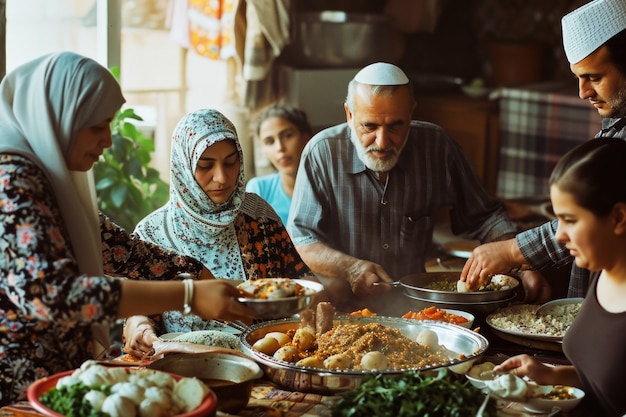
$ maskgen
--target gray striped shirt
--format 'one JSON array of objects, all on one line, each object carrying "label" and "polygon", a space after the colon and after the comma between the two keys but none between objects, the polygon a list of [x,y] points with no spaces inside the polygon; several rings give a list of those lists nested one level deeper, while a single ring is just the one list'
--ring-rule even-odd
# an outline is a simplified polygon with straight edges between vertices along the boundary
[{"label": "gray striped shirt", "polygon": [[350,138],[350,129],[346,123],[319,132],[307,145],[302,155],[294,192],[288,225],[288,230],[296,246],[320,242],[344,253],[382,265],[391,276],[398,279],[411,273],[424,271],[427,251],[432,239],[435,218],[440,208],[451,207],[451,226],[454,233],[482,241],[489,241],[515,231],[515,225],[509,220],[503,205],[488,196],[480,180],[457,144],[440,127],[430,123],[413,121],[407,141],[396,166],[390,171],[386,185],[378,181],[376,173],[369,171],[358,157]]}]

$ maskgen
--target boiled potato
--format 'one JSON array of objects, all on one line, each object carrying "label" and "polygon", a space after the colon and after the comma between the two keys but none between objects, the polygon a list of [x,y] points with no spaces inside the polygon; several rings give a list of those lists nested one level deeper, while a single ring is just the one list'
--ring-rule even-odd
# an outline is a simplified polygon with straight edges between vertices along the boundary
[{"label": "boiled potato", "polygon": [[309,328],[299,328],[295,333],[293,338],[293,342],[292,342],[295,347],[301,351],[304,351],[312,349],[315,347],[316,337],[313,331]]},{"label": "boiled potato", "polygon": [[362,357],[361,362],[361,368],[368,370],[382,370],[387,369],[388,365],[388,360],[386,356],[382,352],[376,351],[372,351],[367,353]]},{"label": "boiled potato", "polygon": [[292,346],[282,346],[274,353],[273,358],[275,359],[293,363],[299,360],[299,354],[300,353],[298,349]]},{"label": "boiled potato", "polygon": [[272,337],[276,339],[281,347],[291,342],[291,338],[286,334],[281,332],[269,332],[263,337]]},{"label": "boiled potato", "polygon": [[323,361],[319,359],[316,357],[307,357],[296,362],[296,365],[306,367],[320,368],[324,368],[324,366]]},{"label": "boiled potato", "polygon": [[256,341],[252,346],[253,349],[257,351],[271,356],[275,354],[275,353],[281,346],[278,340],[274,337],[273,337],[267,335],[262,338]]},{"label": "boiled potato", "polygon": [[341,354],[336,354],[331,356],[324,360],[323,364],[326,369],[351,369],[353,360],[348,354],[344,353],[339,353]]}]

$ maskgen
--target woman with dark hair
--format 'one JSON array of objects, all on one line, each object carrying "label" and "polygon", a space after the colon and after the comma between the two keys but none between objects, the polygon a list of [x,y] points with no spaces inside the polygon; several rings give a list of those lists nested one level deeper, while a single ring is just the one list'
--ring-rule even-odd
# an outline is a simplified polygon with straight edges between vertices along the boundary
[{"label": "woman with dark hair", "polygon": [[257,118],[255,132],[261,143],[263,152],[277,172],[267,175],[250,179],[246,187],[247,191],[258,194],[274,208],[281,218],[282,222],[286,225],[290,208],[294,185],[302,151],[312,136],[312,131],[305,112],[297,108],[286,105],[274,104],[261,112]]},{"label": "woman with dark hair", "polygon": [[622,394],[626,381],[626,357],[626,338],[621,336],[626,328],[626,185],[626,143],[623,139],[603,137],[586,142],[568,153],[559,161],[550,178],[550,191],[553,208],[558,220],[556,239],[565,246],[576,261],[572,267],[572,274],[581,269],[587,270],[591,277],[589,289],[579,313],[563,339],[563,351],[573,366],[547,366],[527,355],[516,356],[509,359],[494,370],[500,371],[514,370],[517,375],[526,376],[540,384],[580,386],[585,390],[589,401],[597,402],[599,407],[589,408],[597,411],[594,415],[623,416],[626,412],[626,397]]}]

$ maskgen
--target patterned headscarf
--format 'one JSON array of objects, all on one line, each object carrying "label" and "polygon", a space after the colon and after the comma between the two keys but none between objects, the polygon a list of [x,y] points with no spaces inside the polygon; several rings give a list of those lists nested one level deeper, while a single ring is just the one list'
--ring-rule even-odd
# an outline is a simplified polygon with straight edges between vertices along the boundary
[{"label": "patterned headscarf", "polygon": [[[199,260],[217,277],[235,279],[245,279],[234,223],[245,197],[245,192],[243,154],[234,124],[221,113],[212,109],[203,109],[185,115],[176,126],[172,139],[170,170],[170,198],[167,204],[142,220],[134,230],[141,238]],[[223,140],[231,140],[235,145],[241,162],[236,187],[227,201],[219,204],[214,203],[196,181],[194,174],[198,162],[204,151],[211,146]]]},{"label": "patterned headscarf", "polygon": [[0,85],[0,152],[18,154],[26,157],[35,163],[45,172],[51,183],[71,240],[72,248],[77,259],[80,271],[92,275],[102,275],[103,263],[95,190],[91,172],[68,171],[65,160],[76,138],[76,133],[80,129],[92,126],[112,117],[125,101],[118,83],[110,71],[92,59],[70,52],[61,52],[43,56],[16,68],[5,77]]}]

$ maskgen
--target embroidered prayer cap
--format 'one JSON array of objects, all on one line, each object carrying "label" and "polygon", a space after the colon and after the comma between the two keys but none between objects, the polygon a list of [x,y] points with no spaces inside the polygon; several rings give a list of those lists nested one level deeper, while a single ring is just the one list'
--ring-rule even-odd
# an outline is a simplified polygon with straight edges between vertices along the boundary
[{"label": "embroidered prayer cap", "polygon": [[405,85],[409,83],[409,80],[405,73],[398,67],[390,63],[378,62],[369,65],[360,70],[355,77],[355,81],[361,84],[376,85]]},{"label": "embroidered prayer cap", "polygon": [[626,28],[626,0],[594,0],[565,15],[562,19],[563,44],[568,61],[572,64],[578,63],[600,47],[611,38]]}]

